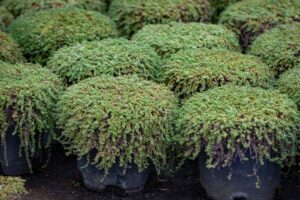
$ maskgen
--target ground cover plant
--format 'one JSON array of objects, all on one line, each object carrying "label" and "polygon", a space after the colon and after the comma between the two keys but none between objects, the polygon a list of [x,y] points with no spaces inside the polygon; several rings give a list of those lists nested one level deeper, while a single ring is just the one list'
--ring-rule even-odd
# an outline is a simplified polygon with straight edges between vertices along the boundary
[{"label": "ground cover plant", "polygon": [[56,52],[54,54],[50,59],[47,65],[54,73],[61,77],[65,84],[70,85],[87,78],[106,74],[114,76],[136,74],[146,79],[150,79],[155,80],[159,69],[161,68],[162,62],[160,57],[152,48],[147,45],[143,45],[123,39],[105,39],[107,40],[88,42],[79,44],[69,47],[62,48]]},{"label": "ground cover plant", "polygon": [[[9,64],[4,62],[0,62],[0,137],[0,142],[5,150],[6,142],[6,136],[9,128],[13,130],[12,135],[17,135],[20,139],[20,155],[25,156],[29,167],[31,170],[31,158],[35,157],[38,150],[42,148],[49,149],[51,144],[55,124],[54,119],[54,109],[57,97],[61,88],[61,82],[57,77],[48,70],[32,64]],[[42,135],[47,134],[47,140],[46,144],[42,145]]]},{"label": "ground cover plant", "polygon": [[214,10],[213,19],[214,22],[217,22],[221,13],[230,5],[237,2],[242,1],[240,0],[210,0],[211,4],[211,6]]},{"label": "ground cover plant", "polygon": [[208,21],[212,12],[210,4],[208,0],[170,0],[166,1],[156,0],[113,0],[110,6],[108,13],[116,23],[122,34],[130,36],[147,24],[165,24],[173,21],[184,22],[197,22]]},{"label": "ground cover plant", "polygon": [[186,98],[197,92],[203,92],[209,89],[226,84],[247,85],[268,88],[274,83],[274,77],[268,67],[256,57],[242,54],[240,53],[222,49],[188,49],[186,50],[182,50],[170,57],[162,68],[161,75],[161,80],[181,98]]},{"label": "ground cover plant", "polygon": [[300,23],[293,23],[291,24],[281,25],[261,35],[255,40],[250,48],[248,53],[258,57],[268,65],[275,74],[278,77],[281,73],[290,68],[293,68],[295,65],[300,64]]},{"label": "ground cover plant", "polygon": [[24,59],[21,50],[16,42],[7,34],[1,31],[0,32],[0,61],[3,61],[11,63],[21,62],[25,60]]},{"label": "ground cover plant", "polygon": [[59,9],[55,9],[33,13],[17,19],[7,27],[12,36],[20,45],[23,49],[24,55],[30,62],[46,64],[49,56],[58,49],[64,46],[72,45],[84,41],[101,40],[110,37],[114,37],[118,34],[114,23],[106,16],[98,12],[72,8],[61,8]]},{"label": "ground cover plant", "polygon": [[219,23],[223,24],[232,30],[239,34],[242,47],[245,49],[251,44],[254,38],[264,32],[280,24],[295,21],[299,21],[300,17],[300,1],[294,0],[243,0],[243,1],[233,4],[226,9],[221,15]]},{"label": "ground cover plant", "polygon": [[25,182],[23,179],[16,177],[10,177],[0,176],[0,200],[13,200],[18,198],[22,195],[26,193],[25,186]]},{"label": "ground cover plant", "polygon": [[168,57],[181,49],[196,48],[222,48],[231,50],[235,51],[239,51],[239,46],[238,41],[234,33],[227,29],[221,25],[206,24],[200,23],[169,23],[171,24],[159,25],[150,25],[146,26],[138,32],[133,36],[133,40],[142,43],[148,44],[156,50],[160,56],[164,58]]},{"label": "ground cover plant", "polygon": [[5,30],[6,28],[11,22],[14,18],[12,14],[3,6],[0,5],[0,30]]},{"label": "ground cover plant", "polygon": [[135,164],[140,172],[149,167],[151,161],[158,170],[162,166],[166,159],[165,149],[173,133],[174,114],[177,107],[177,100],[171,91],[164,86],[132,76],[128,77],[121,76],[117,77],[105,76],[101,76],[84,80],[68,88],[66,92],[62,95],[58,104],[58,127],[63,130],[59,139],[66,148],[68,153],[73,153],[81,158],[95,150],[97,155],[89,162],[101,169],[105,169],[106,173],[117,162],[126,169],[128,165]]}]

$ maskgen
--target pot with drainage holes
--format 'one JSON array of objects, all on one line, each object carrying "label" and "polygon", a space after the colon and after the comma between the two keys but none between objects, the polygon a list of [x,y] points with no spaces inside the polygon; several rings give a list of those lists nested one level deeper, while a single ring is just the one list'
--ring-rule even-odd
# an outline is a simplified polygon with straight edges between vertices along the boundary
[{"label": "pot with drainage holes", "polygon": [[[280,166],[274,163],[267,161],[262,166],[258,166],[257,176],[259,177],[260,182],[260,186],[258,189],[256,186],[257,181],[257,177],[253,175],[253,166],[255,166],[255,160],[242,161],[238,160],[234,161],[230,169],[228,167],[217,169],[207,169],[206,164],[207,157],[205,153],[199,154],[199,160],[200,180],[202,185],[205,189],[208,196],[214,200],[273,200],[275,197],[278,189],[280,185]],[[228,174],[232,173],[230,179],[228,179]]]},{"label": "pot with drainage holes", "polygon": [[77,165],[78,165],[78,169],[81,173],[83,180],[84,186],[90,190],[99,192],[103,191],[106,187],[110,186],[114,186],[118,187],[123,190],[127,193],[134,193],[142,191],[144,188],[144,186],[148,180],[150,172],[150,167],[139,173],[138,167],[134,164],[129,165],[125,171],[123,167],[120,167],[117,161],[109,170],[107,175],[104,169],[100,169],[90,163],[87,164],[87,156],[86,156],[78,160]]}]

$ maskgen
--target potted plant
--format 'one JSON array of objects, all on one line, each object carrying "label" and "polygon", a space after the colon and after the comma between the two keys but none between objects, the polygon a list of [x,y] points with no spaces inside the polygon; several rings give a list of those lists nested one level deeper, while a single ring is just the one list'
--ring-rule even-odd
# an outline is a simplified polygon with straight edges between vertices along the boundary
[{"label": "potted plant", "polygon": [[300,63],[300,23],[294,23],[288,24],[278,26],[271,30],[266,32],[258,37],[257,38],[250,47],[248,53],[255,56],[259,57],[261,60],[267,64],[277,77],[281,74],[288,69],[292,68],[296,65]]},{"label": "potted plant", "polygon": [[66,92],[62,95],[58,103],[57,108],[58,127],[62,130],[61,135],[58,139],[65,147],[68,154],[75,154],[78,158],[78,167],[82,175],[84,184],[87,188],[96,191],[101,191],[107,186],[115,186],[119,187],[127,192],[136,192],[142,190],[147,180],[152,165],[159,171],[166,159],[166,152],[167,145],[173,134],[174,115],[177,105],[177,100],[171,91],[164,86],[132,76],[121,76],[117,77],[107,76],[100,76],[84,80],[68,88]]},{"label": "potted plant", "polygon": [[[1,172],[7,175],[20,175],[25,173],[32,172],[33,162],[47,161],[48,156],[44,155],[49,152],[54,130],[54,110],[57,97],[61,88],[60,80],[48,70],[31,64],[9,64],[4,62],[0,62],[0,137],[0,158]],[[40,164],[46,164],[44,162]]]},{"label": "potted plant", "polygon": [[268,88],[275,82],[274,77],[267,65],[266,65],[256,57],[242,54],[238,52],[231,51],[223,49],[186,49],[178,52],[165,60],[165,64],[161,67],[160,80],[164,83],[173,91],[178,95],[180,99],[185,99],[198,92],[203,92],[216,87],[228,84],[245,85],[257,86],[259,87]]},{"label": "potted plant", "polygon": [[23,179],[16,177],[10,177],[0,176],[0,200],[13,200],[18,198],[22,195],[26,193],[25,186],[25,182]]},{"label": "potted plant", "polygon": [[200,23],[176,23],[175,22],[168,24],[162,24],[148,25],[143,28],[134,35],[133,34],[132,40],[138,42],[142,44],[147,44],[154,48],[157,52],[162,58],[166,58],[177,52],[182,49],[193,49],[200,48],[198,49],[210,48],[208,49],[217,48],[222,48],[234,51],[240,51],[239,44],[236,35],[225,27],[221,25],[208,24]]},{"label": "potted plant", "polygon": [[116,0],[111,2],[109,9],[108,14],[116,23],[120,31],[123,35],[130,36],[136,32],[140,29],[145,25],[150,24],[165,24],[176,21],[179,22],[199,22],[208,21],[212,12],[209,0],[170,0],[166,1],[156,0]]},{"label": "potted plant", "polygon": [[295,103],[285,95],[276,90],[268,90],[246,86],[225,85],[227,86],[218,87],[195,95],[186,101],[180,110],[177,125],[178,134],[175,138],[185,151],[183,153],[184,158],[199,158],[200,179],[209,196],[216,200],[260,199],[267,200],[272,200],[280,181],[280,167],[283,166],[293,164],[295,155],[297,150],[297,131],[299,130],[300,116]]},{"label": "potted plant", "polygon": [[224,25],[235,32],[239,35],[241,45],[243,50],[246,50],[256,37],[264,32],[273,28],[278,25],[283,24],[289,22],[297,21],[299,17],[300,2],[292,0],[281,0],[277,1],[271,0],[244,0],[234,4],[230,6],[222,12],[220,18],[219,23]]},{"label": "potted plant", "polygon": [[150,79],[155,80],[162,63],[160,56],[150,47],[146,45],[141,45],[131,41],[122,38],[120,39],[107,39],[100,41],[85,42],[69,47],[62,48],[55,52],[48,62],[47,67],[60,77],[66,85],[71,85],[87,78],[103,75],[108,75],[115,76],[136,74],[146,79]]},{"label": "potted plant", "polygon": [[23,52],[28,61],[45,65],[49,58],[55,51],[64,46],[68,46],[85,41],[89,41],[100,40],[111,37],[114,37],[118,35],[114,22],[106,16],[100,13],[99,12],[67,7],[68,8],[63,8],[44,10],[27,14],[18,18],[9,25],[8,31],[18,44],[23,48]]},{"label": "potted plant", "polygon": [[0,60],[3,61],[11,63],[21,62],[25,60],[24,59],[22,55],[22,53],[18,45],[10,36],[5,33],[1,31],[0,32]]}]

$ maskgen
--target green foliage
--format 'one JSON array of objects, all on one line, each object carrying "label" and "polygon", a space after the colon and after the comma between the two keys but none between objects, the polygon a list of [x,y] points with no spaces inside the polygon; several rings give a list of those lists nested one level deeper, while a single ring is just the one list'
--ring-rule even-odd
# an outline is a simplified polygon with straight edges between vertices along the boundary
[{"label": "green foliage", "polygon": [[19,18],[9,25],[8,29],[12,36],[23,48],[25,57],[31,62],[45,64],[52,53],[63,46],[69,46],[84,41],[102,40],[102,39],[118,35],[115,25],[108,17],[94,11],[89,11],[71,8],[62,8],[60,9],[54,9],[36,12]]},{"label": "green foliage", "polygon": [[21,50],[20,50],[18,45],[10,36],[5,33],[0,31],[0,61],[3,61],[13,63],[20,62],[24,61]]},{"label": "green foliage", "polygon": [[0,176],[0,200],[13,200],[18,198],[22,195],[26,193],[25,186],[25,182],[23,179],[16,177],[10,177]]},{"label": "green foliage", "polygon": [[118,159],[121,166],[127,168],[130,163],[135,163],[141,171],[149,166],[151,160],[158,170],[165,161],[166,157],[165,152],[167,145],[173,134],[173,130],[174,114],[177,107],[177,100],[171,91],[164,86],[132,76],[121,76],[117,77],[105,76],[101,76],[84,80],[68,88],[66,92],[62,95],[58,104],[58,126],[62,130],[62,134],[59,139],[66,148],[69,153],[74,153],[80,158],[96,149],[96,156],[90,162],[99,168],[108,171]]},{"label": "green foliage", "polygon": [[[178,132],[177,141],[185,147],[184,157],[196,158],[203,149],[208,156],[207,165],[208,168],[213,168],[230,166],[236,159],[246,160],[251,159],[257,161],[257,164],[263,165],[265,160],[269,160],[283,166],[293,163],[296,152],[297,134],[299,130],[300,116],[295,103],[285,95],[276,90],[268,90],[246,86],[242,86],[226,85],[227,86],[218,87],[203,93],[195,95],[185,102],[183,106],[179,111],[179,115],[177,123]],[[250,152],[251,158],[247,156]]]},{"label": "green foliage", "polygon": [[269,31],[268,31],[261,35],[255,40],[250,48],[249,53],[250,54],[257,56],[269,66],[274,72],[276,76],[280,75],[281,73],[290,68],[291,68],[300,63],[300,23],[293,23],[291,24],[281,25]]},{"label": "green foliage", "polygon": [[225,10],[226,7],[234,3],[241,1],[242,0],[210,0],[212,8],[214,9],[214,13],[213,18],[214,21],[218,20],[220,13]]},{"label": "green foliage", "polygon": [[182,98],[188,97],[197,92],[202,92],[215,87],[231,83],[239,85],[246,85],[257,86],[266,88],[270,87],[271,83],[274,78],[268,67],[256,57],[243,54],[222,49],[189,49],[180,51],[166,60],[166,64],[162,68],[162,81],[168,85],[170,89],[174,91]]},{"label": "green foliage", "polygon": [[106,3],[105,5],[104,1],[98,0],[4,0],[3,4],[4,4],[7,9],[16,17],[17,17],[23,14],[31,12],[40,10],[44,10],[53,8],[70,7],[75,7],[90,10],[105,12],[106,8]]},{"label": "green foliage", "polygon": [[277,25],[295,20],[299,20],[300,16],[300,1],[296,0],[244,0],[228,7],[221,15],[219,22],[225,25],[229,28],[233,30],[240,35],[244,47],[246,48],[253,39],[256,36],[267,30],[272,28]]},{"label": "green foliage", "polygon": [[[54,109],[58,94],[61,88],[61,84],[58,78],[48,70],[35,65],[25,64],[9,64],[4,62],[0,62],[0,137],[0,142],[5,148],[6,144],[6,135],[9,127],[14,128],[13,134],[17,134],[21,140],[20,151],[25,154],[28,164],[31,170],[31,160],[39,149],[44,148],[49,149],[51,143],[54,126]],[[43,134],[47,134],[47,145],[42,147],[41,139]]]},{"label": "green foliage", "polygon": [[236,37],[234,33],[228,30],[221,25],[206,24],[200,23],[170,23],[172,24],[158,25],[147,25],[141,30],[133,36],[133,40],[144,44],[145,43],[155,48],[159,55],[165,58],[175,53],[181,49],[196,48],[223,48],[238,51],[239,49],[239,45]]},{"label": "green foliage", "polygon": [[154,49],[146,45],[142,45],[123,39],[107,39],[100,42],[96,41],[78,44],[73,46],[59,49],[50,59],[47,65],[52,71],[63,79],[66,84],[70,85],[87,78],[106,74],[114,76],[124,75],[137,74],[146,79],[155,79],[158,70],[162,65],[160,57],[157,54]]},{"label": "green foliage", "polygon": [[0,30],[5,30],[7,26],[11,23],[11,20],[12,22],[14,18],[13,16],[5,7],[0,5]]},{"label": "green foliage", "polygon": [[287,94],[290,98],[294,100],[298,106],[299,111],[300,109],[300,65],[299,65],[294,68],[289,70],[288,70],[284,73],[281,76],[277,83],[277,85],[280,91],[283,93]]},{"label": "green foliage", "polygon": [[199,22],[206,21],[210,18],[211,10],[210,5],[208,0],[170,0],[166,1],[158,0],[113,0],[110,6],[108,13],[111,17],[116,23],[122,34],[130,36],[136,32],[144,26],[148,24],[164,24],[169,23],[173,21],[184,22]]}]

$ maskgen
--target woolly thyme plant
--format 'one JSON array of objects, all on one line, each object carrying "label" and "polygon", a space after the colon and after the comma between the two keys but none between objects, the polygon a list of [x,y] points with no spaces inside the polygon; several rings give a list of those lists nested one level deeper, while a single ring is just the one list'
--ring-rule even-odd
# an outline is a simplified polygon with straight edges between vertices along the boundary
[{"label": "woolly thyme plant", "polygon": [[266,160],[277,163],[282,166],[292,164],[296,153],[297,135],[300,123],[300,116],[295,103],[285,95],[276,90],[267,90],[260,88],[254,88],[247,86],[243,86],[225,85],[227,86],[218,87],[196,95],[187,100],[179,111],[179,115],[177,123],[177,141],[185,147],[184,157],[195,159],[202,150],[207,154],[208,158],[206,163],[208,168],[230,167],[236,159],[245,160],[252,159],[257,162],[253,167],[254,171],[259,165],[263,165]]},{"label": "woolly thyme plant", "polygon": [[231,83],[239,85],[246,85],[257,86],[267,88],[272,84],[274,78],[268,67],[256,57],[243,54],[222,49],[188,49],[186,50],[182,50],[172,56],[166,60],[166,64],[162,67],[161,76],[162,81],[168,85],[170,89],[174,91],[182,98],[188,97],[197,92],[202,92],[215,87]]},{"label": "woolly thyme plant", "polygon": [[164,58],[168,57],[181,49],[194,48],[222,48],[236,51],[240,51],[238,41],[234,33],[227,29],[221,25],[206,24],[200,23],[170,23],[172,24],[158,25],[147,25],[133,36],[133,40],[141,43],[148,44],[154,48],[155,48],[159,55],[160,55]]},{"label": "woolly thyme plant", "polygon": [[158,0],[113,0],[110,6],[108,13],[111,17],[116,23],[121,32],[125,35],[130,36],[134,33],[141,29],[144,25],[151,24],[165,24],[173,21],[184,22],[196,22],[207,21],[210,17],[211,13],[211,9],[210,4],[208,0],[170,0],[166,1]]},{"label": "woolly thyme plant", "polygon": [[20,50],[18,45],[10,36],[5,33],[0,31],[0,61],[3,61],[11,63],[21,62],[24,61],[21,50]]},{"label": "woolly thyme plant", "polygon": [[283,72],[288,69],[293,67],[298,64],[300,64],[300,23],[294,23],[292,24],[288,24],[279,26],[259,36],[253,43],[248,53],[257,56],[269,66],[274,72],[277,77]]},{"label": "woolly thyme plant", "polygon": [[[54,126],[54,109],[58,94],[61,88],[61,84],[58,78],[48,70],[35,65],[27,64],[9,64],[4,62],[0,62],[0,137],[1,146],[2,144],[6,150],[6,135],[9,128],[13,129],[13,135],[18,135],[20,139],[20,154],[25,155],[29,168],[32,169],[31,160],[36,154],[39,149],[44,148],[49,149],[51,143]],[[47,134],[47,145],[43,147],[41,139],[43,134]]]},{"label": "woolly thyme plant", "polygon": [[173,130],[174,114],[177,107],[177,98],[165,86],[131,76],[122,76],[116,77],[104,76],[87,79],[81,82],[68,88],[66,92],[62,95],[58,104],[58,126],[62,130],[62,134],[59,140],[66,147],[68,154],[75,153],[79,159],[95,150],[97,155],[89,161],[93,165],[107,172],[117,161],[125,170],[131,163],[135,163],[140,171],[142,171],[149,166],[150,160],[158,170],[165,161],[166,157],[165,152],[167,142],[173,135]]},{"label": "woolly thyme plant", "polygon": [[300,20],[300,1],[296,0],[243,0],[243,1],[233,4],[226,9],[221,15],[219,22],[220,23],[225,25],[229,28],[233,30],[240,35],[240,39],[243,49],[246,49],[253,40],[253,38],[269,29],[270,29],[277,25],[288,22]]},{"label": "woolly thyme plant", "polygon": [[69,46],[84,41],[100,40],[118,35],[114,22],[106,16],[94,11],[88,11],[80,9],[70,8],[61,8],[59,9],[54,9],[36,12],[19,18],[10,24],[8,30],[12,36],[23,48],[25,57],[31,62],[45,64],[52,53],[63,46]]},{"label": "woolly thyme plant", "polygon": [[4,0],[3,3],[6,8],[16,17],[20,16],[20,15],[34,11],[43,10],[54,8],[69,7],[75,7],[84,9],[89,10],[93,10],[98,11],[105,12],[106,8],[106,3],[105,5],[104,1],[98,0]]},{"label": "woolly thyme plant", "polygon": [[22,195],[26,193],[25,186],[25,182],[23,179],[16,177],[10,177],[0,176],[0,200],[13,200],[18,198]]},{"label": "woolly thyme plant", "polygon": [[291,99],[295,101],[298,106],[299,111],[300,109],[300,65],[299,65],[294,68],[286,71],[286,72],[282,74],[277,82],[278,89],[283,93],[287,94]]},{"label": "woolly thyme plant", "polygon": [[158,69],[162,66],[161,59],[154,49],[146,45],[142,45],[123,39],[107,39],[102,41],[96,41],[83,43],[70,47],[61,48],[51,57],[47,65],[53,72],[62,78],[65,84],[70,85],[78,82],[84,79],[105,74],[114,76],[136,74],[147,79],[155,79]]}]

